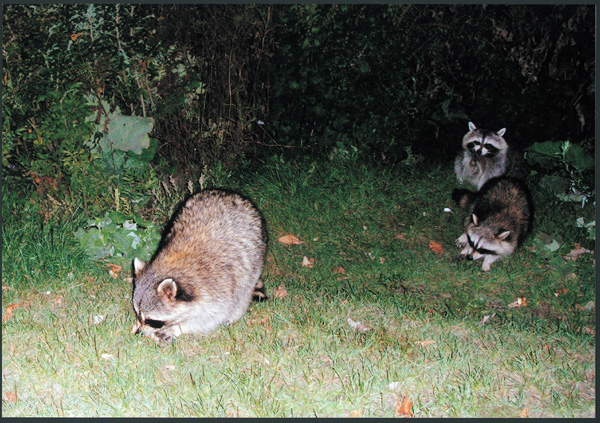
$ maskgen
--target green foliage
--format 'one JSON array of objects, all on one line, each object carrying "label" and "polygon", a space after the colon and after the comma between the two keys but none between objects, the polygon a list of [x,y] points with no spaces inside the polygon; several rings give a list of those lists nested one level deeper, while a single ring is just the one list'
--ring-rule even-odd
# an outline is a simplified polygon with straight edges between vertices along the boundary
[{"label": "green foliage", "polygon": [[526,150],[526,159],[531,166],[539,168],[545,173],[542,177],[540,183],[543,187],[554,193],[557,197],[564,201],[580,202],[582,207],[590,201],[594,202],[594,194],[593,181],[595,165],[593,154],[581,145],[572,144],[568,141],[563,142],[547,141],[545,142],[535,143]]},{"label": "green foliage", "polygon": [[74,233],[79,242],[81,249],[94,260],[99,260],[109,258],[128,264],[136,257],[147,261],[155,251],[160,240],[160,233],[153,223],[144,220],[137,216],[132,218],[118,212],[107,212],[104,218],[89,219],[85,228],[80,228]]},{"label": "green foliage", "polygon": [[[445,5],[152,5],[41,4],[37,5],[7,5],[3,8],[2,163],[4,172],[31,182],[39,202],[76,203],[95,216],[108,209],[137,214],[163,201],[152,192],[167,175],[187,180],[209,177],[226,180],[231,171],[247,164],[250,169],[264,157],[308,154],[333,164],[370,161],[408,164],[420,159],[452,157],[467,118],[492,127],[509,127],[510,143],[522,147],[537,139],[593,139],[594,99],[593,7],[584,5],[529,6]],[[564,153],[562,168],[546,169],[545,186],[560,187],[573,182],[585,200],[594,186],[584,157],[573,146]]]}]

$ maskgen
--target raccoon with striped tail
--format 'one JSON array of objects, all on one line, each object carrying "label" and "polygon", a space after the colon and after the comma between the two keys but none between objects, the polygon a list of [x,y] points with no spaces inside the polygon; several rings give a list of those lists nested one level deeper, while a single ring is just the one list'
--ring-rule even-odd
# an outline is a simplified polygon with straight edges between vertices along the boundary
[{"label": "raccoon with striped tail", "polygon": [[136,258],[133,263],[134,273],[134,284],[132,302],[137,320],[132,329],[132,333],[141,333],[157,341],[170,341],[182,334],[209,333],[220,325],[227,325],[235,322],[243,316],[254,297],[265,298],[264,287],[260,279],[263,267],[267,244],[265,225],[261,214],[251,202],[237,194],[221,190],[205,190],[189,198],[175,214],[165,233],[158,250],[148,264]]},{"label": "raccoon with striped tail", "polygon": [[521,245],[526,235],[530,232],[533,219],[533,207],[529,192],[524,183],[518,179],[506,177],[499,177],[488,180],[478,193],[463,189],[455,189],[451,195],[461,209],[465,210],[470,214],[465,220],[465,231],[456,241],[457,247],[463,248],[458,257],[473,260],[483,259],[482,270],[489,271],[494,262],[508,257]]},{"label": "raccoon with striped tail", "polygon": [[501,176],[507,176],[522,179],[524,175],[524,161],[519,153],[510,148],[503,136],[507,132],[505,127],[496,132],[484,129],[478,129],[473,123],[469,122],[469,131],[462,139],[462,149],[458,154],[455,160],[454,169],[459,181],[480,190],[489,179]]}]

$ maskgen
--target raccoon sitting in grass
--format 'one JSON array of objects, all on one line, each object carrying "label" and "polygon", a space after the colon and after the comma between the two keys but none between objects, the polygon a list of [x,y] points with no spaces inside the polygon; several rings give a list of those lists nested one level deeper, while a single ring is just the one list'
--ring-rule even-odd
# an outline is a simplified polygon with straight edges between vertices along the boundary
[{"label": "raccoon sitting in grass", "polygon": [[175,214],[165,233],[158,250],[148,265],[136,258],[133,263],[134,272],[133,305],[137,320],[131,332],[141,333],[157,341],[170,341],[182,334],[208,333],[220,325],[227,325],[237,321],[245,313],[254,297],[266,299],[263,285],[260,279],[266,252],[266,231],[262,215],[251,202],[234,193],[220,190],[207,190],[192,196]]},{"label": "raccoon sitting in grass", "polygon": [[469,122],[469,131],[462,139],[462,149],[456,157],[454,169],[459,182],[469,184],[479,191],[490,178],[505,176],[523,179],[524,175],[524,163],[520,154],[509,147],[503,136],[506,131],[505,127],[496,132],[477,128],[473,123]]},{"label": "raccoon sitting in grass", "polygon": [[455,189],[452,194],[453,198],[460,207],[470,213],[465,222],[465,233],[457,239],[456,244],[459,248],[463,248],[459,257],[474,260],[483,259],[482,271],[490,271],[492,263],[510,256],[521,243],[530,230],[533,217],[532,203],[527,189],[523,182],[517,179],[505,177],[489,179],[479,192],[473,192],[463,189]]}]

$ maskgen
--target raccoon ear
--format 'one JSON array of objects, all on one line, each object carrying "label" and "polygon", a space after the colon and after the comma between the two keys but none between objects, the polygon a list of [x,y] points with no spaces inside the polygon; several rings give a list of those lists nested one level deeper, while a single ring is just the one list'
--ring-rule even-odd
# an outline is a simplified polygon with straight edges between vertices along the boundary
[{"label": "raccoon ear", "polygon": [[135,276],[139,276],[143,269],[145,268],[146,264],[146,263],[140,260],[136,257],[133,262],[134,272]]},{"label": "raccoon ear", "polygon": [[172,301],[175,297],[177,293],[177,286],[175,282],[171,279],[166,279],[161,282],[157,288],[157,293],[162,296],[165,296],[168,301]]},{"label": "raccoon ear", "polygon": [[470,131],[474,131],[476,128],[475,124],[471,122],[469,122],[468,125]]},{"label": "raccoon ear", "polygon": [[506,130],[506,128],[503,128],[498,131],[497,130],[497,134],[500,136],[503,136],[505,134]]},{"label": "raccoon ear", "polygon": [[504,240],[510,235],[510,231],[504,231],[497,236],[500,240]]},{"label": "raccoon ear", "polygon": [[472,221],[475,226],[478,226],[478,217],[474,214],[472,214],[471,217]]}]

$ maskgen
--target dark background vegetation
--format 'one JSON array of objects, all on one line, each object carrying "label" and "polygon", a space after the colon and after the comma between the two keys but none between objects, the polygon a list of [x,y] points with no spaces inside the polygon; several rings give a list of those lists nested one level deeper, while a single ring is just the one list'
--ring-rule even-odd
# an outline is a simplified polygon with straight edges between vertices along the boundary
[{"label": "dark background vegetation", "polygon": [[[9,182],[15,202],[21,189],[57,203],[77,202],[86,207],[106,208],[116,202],[137,211],[147,206],[150,189],[168,176],[185,180],[257,165],[272,156],[285,158],[305,156],[326,161],[335,152],[379,164],[393,165],[413,154],[420,154],[429,162],[451,162],[470,121],[491,129],[507,128],[507,141],[521,150],[539,141],[569,141],[593,151],[594,129],[594,49],[595,26],[594,5],[514,5],[506,6],[458,5],[73,5],[4,5],[3,14],[2,134],[4,183]],[[110,173],[91,147],[97,140],[93,123],[117,108],[124,114],[153,118],[157,153],[147,156],[147,166],[113,167]]]}]

